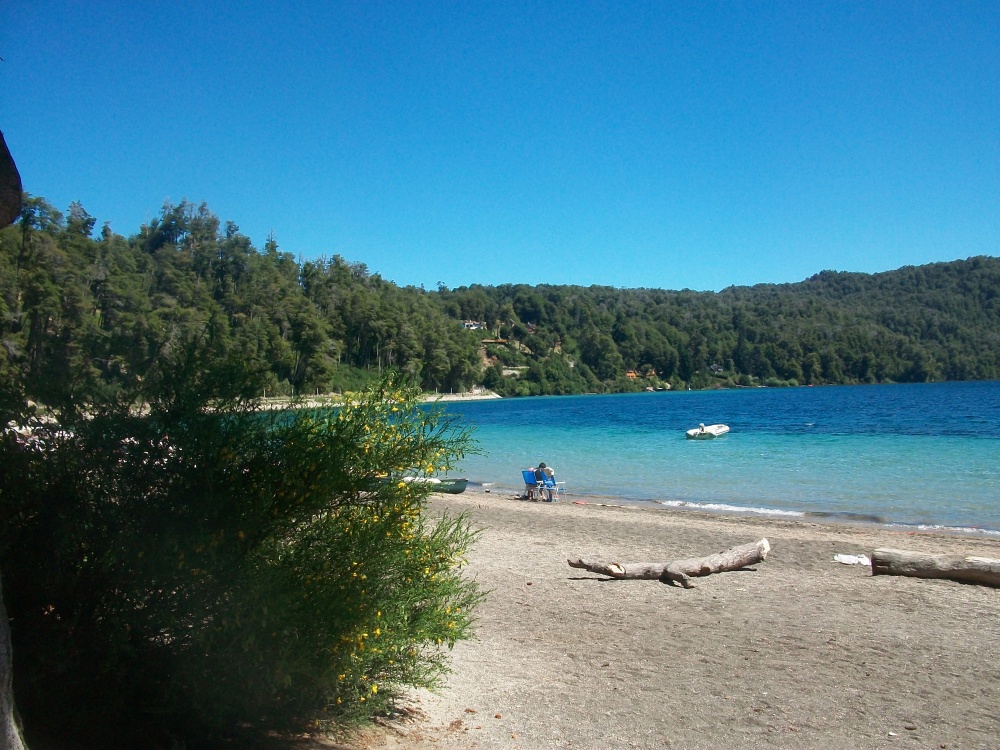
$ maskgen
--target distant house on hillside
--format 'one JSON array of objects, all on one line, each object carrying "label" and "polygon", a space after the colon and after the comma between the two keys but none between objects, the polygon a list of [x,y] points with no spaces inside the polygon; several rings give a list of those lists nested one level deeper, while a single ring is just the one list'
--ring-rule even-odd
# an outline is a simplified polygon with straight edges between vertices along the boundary
[{"label": "distant house on hillside", "polygon": [[478,330],[486,328],[486,323],[483,321],[467,320],[463,320],[462,323],[464,329],[469,330]]},{"label": "distant house on hillside", "polygon": [[637,379],[639,376],[635,369],[630,369],[625,372],[625,376],[630,379]]}]

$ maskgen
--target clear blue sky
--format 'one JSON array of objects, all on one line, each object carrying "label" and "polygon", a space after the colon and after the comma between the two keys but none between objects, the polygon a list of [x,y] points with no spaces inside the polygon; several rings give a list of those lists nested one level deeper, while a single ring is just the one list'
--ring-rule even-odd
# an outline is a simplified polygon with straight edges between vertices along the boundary
[{"label": "clear blue sky", "polygon": [[889,2],[492,2],[135,2],[1,0],[0,13],[0,122],[28,190],[65,210],[73,200],[126,236],[157,215],[165,200],[204,202],[224,221],[232,220],[260,247],[272,230],[281,248],[305,259],[337,253],[401,284],[562,283],[717,290],[730,285],[798,281],[824,269],[871,272],[983,254],[1000,256],[1000,1]]}]

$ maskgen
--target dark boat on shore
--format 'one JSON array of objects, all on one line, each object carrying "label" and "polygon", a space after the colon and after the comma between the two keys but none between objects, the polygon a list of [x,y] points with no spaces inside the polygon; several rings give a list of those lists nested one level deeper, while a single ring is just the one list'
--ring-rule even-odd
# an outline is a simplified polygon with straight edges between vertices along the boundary
[{"label": "dark boat on shore", "polygon": [[443,479],[422,477],[404,477],[403,482],[414,482],[423,484],[427,484],[432,492],[452,494],[461,494],[466,490],[469,480],[466,478],[459,478],[455,479],[447,478]]},{"label": "dark boat on shore", "polygon": [[442,479],[440,484],[434,486],[432,491],[452,494],[461,494],[466,490],[468,483],[468,479],[463,478],[457,479]]}]

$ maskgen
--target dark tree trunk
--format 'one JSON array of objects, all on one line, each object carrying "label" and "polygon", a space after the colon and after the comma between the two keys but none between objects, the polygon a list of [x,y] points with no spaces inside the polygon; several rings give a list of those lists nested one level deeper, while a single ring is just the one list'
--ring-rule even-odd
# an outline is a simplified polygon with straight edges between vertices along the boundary
[{"label": "dark tree trunk", "polygon": [[22,186],[21,179],[15,164],[6,144],[2,132],[0,132],[0,228],[6,227],[16,220],[21,210]]},{"label": "dark tree trunk", "polygon": [[[23,750],[24,746],[17,721],[12,686],[12,652],[8,617],[3,603],[2,582],[0,582],[0,750]],[[0,229],[14,222],[20,213],[22,197],[22,184],[18,171],[1,132],[0,133]]]},{"label": "dark tree trunk", "polygon": [[21,750],[25,748],[19,729],[14,701],[12,685],[12,652],[8,619],[5,607],[3,603],[2,584],[0,580],[0,750]]}]

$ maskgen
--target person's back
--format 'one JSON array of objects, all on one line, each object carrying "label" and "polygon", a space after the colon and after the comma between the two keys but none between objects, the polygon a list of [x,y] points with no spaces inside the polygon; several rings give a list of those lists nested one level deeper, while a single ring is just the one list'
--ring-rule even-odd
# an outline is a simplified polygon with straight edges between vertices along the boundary
[{"label": "person's back", "polygon": [[543,462],[540,462],[535,472],[535,476],[540,488],[540,494],[544,493],[550,503],[554,498],[554,491],[557,491],[554,479],[554,471]]}]

